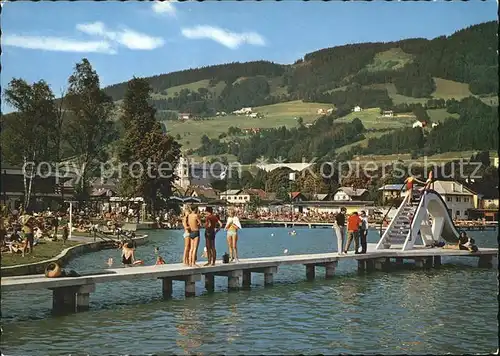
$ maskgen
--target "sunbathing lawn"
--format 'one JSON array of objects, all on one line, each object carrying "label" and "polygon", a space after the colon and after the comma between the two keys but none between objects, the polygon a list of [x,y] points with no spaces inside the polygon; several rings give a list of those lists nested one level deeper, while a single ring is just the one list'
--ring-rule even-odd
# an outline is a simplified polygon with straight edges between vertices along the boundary
[{"label": "sunbathing lawn", "polygon": [[21,253],[12,254],[8,252],[3,252],[1,255],[1,266],[4,267],[38,262],[52,258],[56,256],[64,250],[64,249],[81,244],[81,242],[71,241],[66,241],[66,244],[63,245],[62,241],[57,241],[53,242],[47,241],[42,241],[34,247],[34,254],[27,254],[23,258]]}]

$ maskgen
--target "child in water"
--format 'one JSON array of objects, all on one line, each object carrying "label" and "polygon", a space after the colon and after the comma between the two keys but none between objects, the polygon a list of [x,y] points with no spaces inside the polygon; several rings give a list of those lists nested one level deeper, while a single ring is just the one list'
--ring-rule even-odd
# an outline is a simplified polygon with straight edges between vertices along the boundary
[{"label": "child in water", "polygon": [[160,256],[157,256],[157,257],[155,265],[162,265],[166,264],[165,260]]}]

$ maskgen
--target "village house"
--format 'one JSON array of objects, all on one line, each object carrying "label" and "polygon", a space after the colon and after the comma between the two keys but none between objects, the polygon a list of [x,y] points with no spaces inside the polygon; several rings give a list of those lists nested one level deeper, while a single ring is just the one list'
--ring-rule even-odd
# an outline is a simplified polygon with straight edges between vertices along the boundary
[{"label": "village house", "polygon": [[394,115],[393,111],[391,110],[387,110],[389,111],[383,111],[382,113],[383,117],[393,117]]},{"label": "village house", "polygon": [[315,201],[328,201],[329,195],[330,194],[312,194],[312,200]]},{"label": "village house", "polygon": [[188,191],[189,196],[198,198],[203,202],[214,202],[218,200],[219,198],[219,192],[216,190],[212,188],[202,187],[190,187]]},{"label": "village house", "polygon": [[325,115],[326,113],[327,112],[323,109],[318,109],[317,112],[317,114],[321,115]]},{"label": "village house", "polygon": [[335,201],[361,201],[366,200],[368,195],[368,191],[365,189],[358,189],[350,187],[340,187],[336,192],[333,197],[334,202]]},{"label": "village house", "polygon": [[434,123],[436,122],[432,123],[431,127],[434,128],[439,126],[439,123]]},{"label": "village house", "polygon": [[441,195],[447,206],[448,210],[453,218],[462,219],[468,219],[468,210],[477,208],[479,204],[478,199],[478,195],[470,189],[458,182],[453,180],[448,181],[442,180],[438,180],[434,182],[434,190]]},{"label": "village house", "polygon": [[363,109],[359,106],[355,106],[353,109],[354,112],[361,112],[362,110]]},{"label": "village house", "polygon": [[391,200],[403,198],[406,190],[404,184],[387,184],[377,190],[382,192],[382,202],[384,203]]},{"label": "village house", "polygon": [[288,196],[292,198],[291,199],[293,203],[302,202],[307,200],[305,196],[300,192],[293,192],[288,194]]},{"label": "village house", "polygon": [[188,120],[192,118],[192,114],[188,113],[178,113],[178,119],[181,120]]},{"label": "village house", "polygon": [[252,113],[252,108],[250,107],[245,107],[247,108],[242,108],[238,110],[233,111],[232,113],[238,115],[248,115]]},{"label": "village house", "polygon": [[425,121],[418,121],[414,122],[412,126],[413,128],[417,128],[418,127],[423,128],[427,126],[427,122]]}]

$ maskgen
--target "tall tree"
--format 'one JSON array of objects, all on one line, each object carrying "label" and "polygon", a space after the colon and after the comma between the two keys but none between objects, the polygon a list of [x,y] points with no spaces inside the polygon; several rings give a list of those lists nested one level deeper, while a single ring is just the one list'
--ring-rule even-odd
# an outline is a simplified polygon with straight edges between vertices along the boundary
[{"label": "tall tree", "polygon": [[54,96],[49,86],[45,81],[41,80],[30,85],[23,79],[14,78],[10,82],[4,94],[7,103],[17,110],[6,118],[2,118],[2,149],[4,156],[9,163],[17,165],[22,165],[28,170],[23,178],[24,190],[24,199],[25,209],[29,208],[35,170],[39,162],[45,161],[53,163],[56,153],[54,142],[58,140],[55,128],[55,120],[56,112]]},{"label": "tall tree", "polygon": [[81,62],[76,64],[73,74],[68,79],[69,86],[66,98],[67,108],[72,114],[68,122],[66,140],[71,147],[78,163],[79,175],[78,188],[81,200],[87,195],[88,182],[90,175],[95,168],[98,160],[106,160],[106,148],[108,144],[117,138],[117,131],[111,118],[114,110],[114,105],[111,97],[106,94],[100,87],[99,76],[85,57]]},{"label": "tall tree", "polygon": [[129,81],[123,104],[120,120],[124,128],[124,134],[119,147],[119,157],[121,162],[128,163],[128,169],[121,183],[121,191],[127,196],[141,196],[149,202],[151,211],[155,212],[161,202],[165,201],[172,193],[172,187],[174,175],[174,169],[178,162],[180,154],[180,146],[172,136],[163,133],[160,125],[155,117],[156,111],[149,103],[151,89],[147,81],[141,78],[134,78]]}]

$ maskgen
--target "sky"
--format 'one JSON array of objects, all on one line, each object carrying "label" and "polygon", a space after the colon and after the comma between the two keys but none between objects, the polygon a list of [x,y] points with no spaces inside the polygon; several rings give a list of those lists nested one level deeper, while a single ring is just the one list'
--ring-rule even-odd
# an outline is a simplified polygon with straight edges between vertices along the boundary
[{"label": "sky", "polygon": [[[497,19],[497,1],[469,2],[454,1],[450,2],[364,2],[276,1],[160,2],[155,1],[135,2],[108,1],[7,2],[2,1],[1,25],[2,29],[1,84],[3,89],[13,77],[22,78],[31,83],[43,79],[48,82],[56,95],[67,86],[67,80],[76,63],[87,57],[99,75],[102,87],[138,77],[156,75],[196,67],[237,61],[266,60],[288,64],[315,50],[349,43],[394,41],[406,38],[431,38],[452,33],[467,26]],[[11,111],[2,100],[2,112]]]}]

